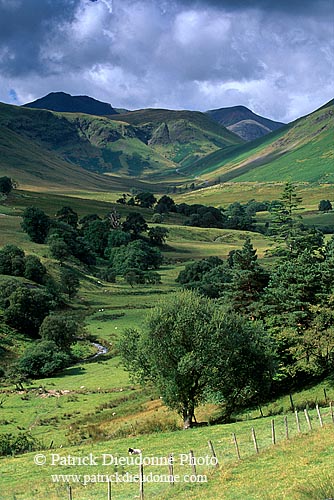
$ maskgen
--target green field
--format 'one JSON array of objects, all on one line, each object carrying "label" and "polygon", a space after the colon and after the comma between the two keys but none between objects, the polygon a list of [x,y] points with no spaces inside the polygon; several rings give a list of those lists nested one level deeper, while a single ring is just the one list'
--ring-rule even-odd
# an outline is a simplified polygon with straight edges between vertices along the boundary
[{"label": "green field", "polygon": [[[67,486],[61,483],[51,484],[50,474],[97,474],[99,467],[50,466],[49,460],[52,452],[65,455],[82,456],[112,453],[120,457],[126,456],[129,446],[141,447],[148,457],[185,453],[192,449],[199,458],[210,452],[206,441],[212,439],[221,468],[198,466],[198,474],[208,474],[208,483],[188,485],[183,483],[172,488],[165,484],[146,484],[145,493],[147,499],[262,499],[287,499],[320,498],[318,484],[322,484],[328,498],[334,494],[328,465],[334,444],[332,421],[327,402],[334,399],[333,379],[328,380],[293,395],[294,404],[300,409],[302,435],[298,435],[288,395],[262,406],[263,419],[258,408],[252,408],[238,415],[236,423],[225,425],[212,425],[181,431],[182,421],[176,413],[166,409],[153,387],[139,388],[129,377],[122,366],[115,347],[116,339],[128,328],[140,328],[148,310],[180,287],[174,280],[187,263],[209,256],[226,257],[230,251],[241,248],[249,234],[263,265],[270,265],[270,260],[265,257],[265,251],[273,246],[273,240],[260,234],[233,230],[196,228],[182,225],[182,217],[171,213],[161,225],[170,231],[163,253],[165,260],[159,272],[162,284],[131,286],[118,276],[116,283],[106,283],[87,273],[80,273],[81,285],[78,296],[70,305],[74,313],[84,318],[86,330],[94,340],[108,347],[108,354],[79,362],[53,377],[31,381],[23,391],[15,391],[13,386],[5,384],[0,388],[0,433],[16,434],[27,431],[40,440],[48,461],[46,466],[35,466],[31,452],[22,456],[1,458],[0,500],[38,500],[68,498]],[[104,215],[110,211],[121,191],[95,193],[87,188],[72,189],[69,194],[16,190],[0,205],[0,248],[7,243],[17,244],[29,254],[38,255],[53,276],[59,274],[59,265],[50,258],[48,247],[31,242],[20,226],[22,211],[28,206],[38,206],[52,216],[64,205],[69,205],[81,216],[93,213]],[[278,199],[282,191],[282,183],[247,183],[228,183],[174,197],[177,202],[210,204],[223,207],[235,201]],[[334,199],[332,184],[319,185],[303,183],[297,186],[305,208],[305,223],[323,226],[332,224],[333,214],[318,214],[317,207],[320,199]],[[107,498],[107,484],[73,484],[73,499],[85,500]],[[5,365],[30,342],[12,332],[9,336],[8,352],[2,361]],[[113,488],[113,499],[138,498],[138,484],[115,484]],[[221,411],[215,405],[202,405],[196,412],[197,421],[211,422]],[[319,402],[326,427],[320,431],[316,412],[312,407]],[[303,410],[309,404],[314,431],[308,432]],[[275,418],[278,445],[271,445],[271,418]],[[261,453],[256,456],[251,436],[252,426],[256,432]],[[232,432],[236,433],[240,447],[241,461],[236,460]],[[285,440],[283,415],[288,415],[290,441]],[[122,217],[134,208],[116,205]],[[191,468],[176,466],[176,473],[191,474]],[[153,212],[146,209],[141,212],[150,223]],[[134,473],[139,469],[130,466],[129,472]],[[166,473],[166,468],[158,468],[159,473]],[[324,401],[324,387],[329,400]],[[107,472],[115,473],[114,467]]]}]

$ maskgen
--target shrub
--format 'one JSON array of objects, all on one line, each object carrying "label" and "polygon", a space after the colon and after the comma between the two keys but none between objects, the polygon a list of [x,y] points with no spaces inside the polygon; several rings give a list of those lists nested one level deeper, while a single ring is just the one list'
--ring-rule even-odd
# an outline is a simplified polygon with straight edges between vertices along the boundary
[{"label": "shrub", "polygon": [[25,258],[24,267],[24,276],[25,278],[40,284],[44,283],[45,278],[46,274],[46,269],[37,256],[30,255]]},{"label": "shrub", "polygon": [[36,342],[32,347],[27,348],[18,362],[17,369],[26,377],[36,378],[49,376],[69,365],[71,360],[69,355],[65,352],[61,351],[55,342],[47,340],[42,340]]},{"label": "shrub", "polygon": [[29,433],[21,433],[15,436],[10,433],[5,433],[0,435],[0,456],[4,456],[20,454],[24,453],[38,450],[42,448],[41,443],[37,439],[32,437]]}]

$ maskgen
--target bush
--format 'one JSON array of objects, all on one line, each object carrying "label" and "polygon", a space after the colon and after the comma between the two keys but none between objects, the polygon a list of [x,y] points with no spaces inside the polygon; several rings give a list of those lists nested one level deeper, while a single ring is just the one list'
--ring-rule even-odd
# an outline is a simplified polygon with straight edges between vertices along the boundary
[{"label": "bush", "polygon": [[29,280],[33,281],[40,284],[43,284],[45,279],[46,273],[46,269],[37,256],[30,255],[25,258],[24,267],[24,277]]},{"label": "bush", "polygon": [[42,448],[41,443],[37,439],[32,437],[29,433],[21,433],[15,436],[10,433],[5,433],[0,435],[0,456],[15,455],[38,450]]},{"label": "bush", "polygon": [[9,244],[3,247],[0,251],[0,274],[15,276],[23,276],[24,272],[25,262],[25,256],[24,251],[15,245]]},{"label": "bush", "polygon": [[15,188],[15,184],[13,180],[10,178],[6,176],[2,176],[4,177],[0,177],[0,193],[6,195],[7,195]]},{"label": "bush", "polygon": [[157,269],[161,265],[163,258],[161,252],[157,249],[152,247],[147,243],[141,240],[130,242],[128,245],[113,249],[110,256],[111,263],[117,274],[123,275],[132,269],[142,269],[140,270]]},{"label": "bush", "polygon": [[99,278],[109,283],[115,283],[116,281],[116,273],[112,267],[110,266],[108,266],[100,271],[97,276]]},{"label": "bush", "polygon": [[32,241],[38,243],[44,243],[48,234],[50,226],[50,218],[40,209],[36,207],[29,207],[24,211],[22,216],[23,220],[21,224],[22,229],[27,233]]},{"label": "bush", "polygon": [[78,331],[78,324],[68,317],[55,314],[45,317],[39,329],[39,333],[42,339],[54,342],[59,348],[65,351],[70,349],[71,346],[75,341]]},{"label": "bush", "polygon": [[30,289],[23,287],[19,287],[9,296],[6,302],[6,307],[4,311],[4,318],[6,323],[20,331],[33,337],[38,334],[38,330],[45,316],[47,316],[53,305],[51,296],[47,293],[39,289]]},{"label": "bush", "polygon": [[60,350],[60,349],[55,342],[47,340],[36,341],[34,345],[26,349],[21,358],[19,359],[17,367],[20,372],[26,377],[36,378],[49,376],[69,365],[71,360],[70,356],[65,352]]}]

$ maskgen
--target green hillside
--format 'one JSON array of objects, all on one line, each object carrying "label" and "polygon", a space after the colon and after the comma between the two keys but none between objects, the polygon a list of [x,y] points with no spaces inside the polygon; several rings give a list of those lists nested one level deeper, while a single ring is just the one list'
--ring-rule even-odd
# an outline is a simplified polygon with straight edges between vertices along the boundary
[{"label": "green hillside", "polygon": [[123,120],[130,124],[139,128],[145,136],[147,144],[162,155],[176,163],[180,166],[187,166],[193,164],[193,162],[219,149],[228,147],[234,145],[241,144],[243,140],[217,123],[210,117],[204,113],[192,111],[177,111],[161,109],[144,109],[113,116],[110,118],[114,121],[119,120]]},{"label": "green hillside", "polygon": [[[79,166],[87,170],[99,173],[110,173],[125,176],[143,176],[165,168],[175,170],[175,165],[158,154],[147,146],[141,139],[142,134],[126,123],[114,122],[106,118],[89,115],[70,113],[57,113],[43,110],[18,107],[0,104],[0,126],[4,127],[9,133],[15,132],[21,139],[32,141],[41,151],[43,147],[45,156],[56,155],[59,160]],[[13,155],[24,154],[24,149],[16,146],[12,140],[10,148]],[[6,132],[2,140],[6,141]],[[28,164],[31,158],[27,156]],[[2,147],[7,147],[5,142]]]},{"label": "green hillside", "polygon": [[181,171],[185,174],[201,176],[207,180],[218,180],[222,182],[231,181],[235,182],[254,181],[262,182],[285,181],[289,179],[293,181],[316,182],[334,182],[334,171],[333,167],[334,151],[333,139],[334,127],[333,115],[334,111],[334,102],[330,101],[327,105],[312,113],[270,134],[264,138],[256,140],[249,144],[218,151]]}]

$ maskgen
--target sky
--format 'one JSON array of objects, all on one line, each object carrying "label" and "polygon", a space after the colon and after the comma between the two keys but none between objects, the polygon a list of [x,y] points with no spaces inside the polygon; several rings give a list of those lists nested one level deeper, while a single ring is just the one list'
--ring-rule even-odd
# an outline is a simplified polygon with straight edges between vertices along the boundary
[{"label": "sky", "polygon": [[0,101],[19,105],[34,100],[51,92],[63,91],[75,95],[87,95],[109,103],[118,108],[139,109],[148,107],[205,111],[229,106],[244,105],[261,115],[278,121],[289,122],[316,109],[334,97],[334,0],[44,0],[0,0]]}]

